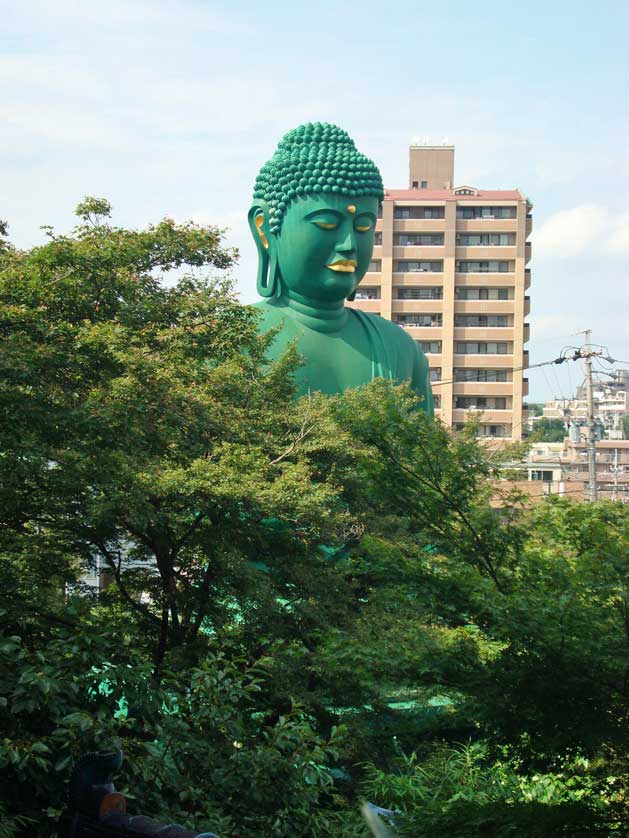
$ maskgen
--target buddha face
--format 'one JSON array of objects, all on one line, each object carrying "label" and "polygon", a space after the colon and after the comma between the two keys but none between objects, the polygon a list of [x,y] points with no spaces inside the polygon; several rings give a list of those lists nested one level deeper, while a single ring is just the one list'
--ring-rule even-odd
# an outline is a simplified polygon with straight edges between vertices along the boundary
[{"label": "buddha face", "polygon": [[371,259],[378,206],[378,198],[369,196],[350,197],[334,194],[322,194],[296,198],[287,208],[279,235],[271,237],[270,247],[275,247],[282,284],[286,290],[307,299],[327,303],[337,303],[345,299],[356,287],[364,276]]}]

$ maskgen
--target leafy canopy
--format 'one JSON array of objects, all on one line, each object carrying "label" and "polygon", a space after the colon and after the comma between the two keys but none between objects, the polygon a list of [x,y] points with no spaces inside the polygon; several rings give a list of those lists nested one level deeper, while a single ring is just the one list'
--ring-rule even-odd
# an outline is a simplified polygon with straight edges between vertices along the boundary
[{"label": "leafy canopy", "polygon": [[[409,391],[382,381],[333,399],[314,396],[295,403],[292,373],[300,361],[292,351],[275,364],[265,360],[270,337],[258,334],[255,310],[238,305],[227,279],[206,274],[230,269],[237,255],[222,246],[220,229],[165,221],[139,232],[115,227],[107,200],[88,198],[78,207],[79,225],[67,237],[48,230],[48,243],[26,252],[0,245],[0,640],[0,765],[5,781],[0,811],[5,836],[50,832],[72,760],[86,750],[118,744],[128,754],[119,782],[139,811],[232,835],[366,835],[357,813],[361,796],[399,812],[394,829],[408,835],[491,836],[574,834],[585,828],[612,831],[626,823],[629,599],[629,516],[623,504],[582,504],[553,499],[529,511],[517,493],[492,498],[501,456],[479,446],[472,426],[459,434],[426,419]],[[105,585],[99,595],[84,582],[90,568]]]}]

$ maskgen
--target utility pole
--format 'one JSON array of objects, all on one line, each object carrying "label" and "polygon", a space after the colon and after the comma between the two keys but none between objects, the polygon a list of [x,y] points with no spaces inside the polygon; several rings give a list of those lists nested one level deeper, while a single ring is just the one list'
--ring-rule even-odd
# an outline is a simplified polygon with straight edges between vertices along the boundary
[{"label": "utility pole", "polygon": [[597,500],[596,469],[595,427],[594,416],[593,394],[592,373],[592,354],[599,354],[597,353],[592,353],[590,342],[591,330],[585,330],[586,342],[582,352],[585,364],[585,377],[587,409],[587,425],[588,431],[587,446],[590,501],[594,502]]},{"label": "utility pole", "polygon": [[618,465],[618,448],[614,448],[614,462],[613,466],[610,466],[610,470],[613,474],[613,491],[612,500],[617,502],[618,488],[618,479],[619,473],[623,467]]}]

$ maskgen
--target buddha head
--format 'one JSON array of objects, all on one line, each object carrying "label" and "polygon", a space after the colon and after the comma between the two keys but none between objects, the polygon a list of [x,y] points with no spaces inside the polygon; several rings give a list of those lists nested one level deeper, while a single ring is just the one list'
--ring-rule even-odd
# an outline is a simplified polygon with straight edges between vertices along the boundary
[{"label": "buddha head", "polygon": [[384,194],[380,172],[372,161],[357,151],[354,143],[345,131],[331,124],[314,123],[299,126],[284,136],[273,156],[262,168],[256,181],[253,202],[248,215],[250,228],[257,247],[259,257],[257,283],[258,292],[264,297],[296,296],[307,301],[332,305],[354,297],[356,288],[364,275],[371,259],[378,208]]}]

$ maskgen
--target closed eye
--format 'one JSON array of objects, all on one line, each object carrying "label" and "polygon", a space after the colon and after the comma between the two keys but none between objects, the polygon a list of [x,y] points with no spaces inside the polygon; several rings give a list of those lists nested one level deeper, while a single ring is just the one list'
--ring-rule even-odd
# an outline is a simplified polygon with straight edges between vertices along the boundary
[{"label": "closed eye", "polygon": [[325,230],[334,230],[339,226],[335,223],[332,223],[320,221],[313,221],[312,223],[318,227]]},{"label": "closed eye", "polygon": [[375,220],[365,213],[355,219],[354,225],[354,229],[358,232],[366,232],[370,231],[374,226]]}]

